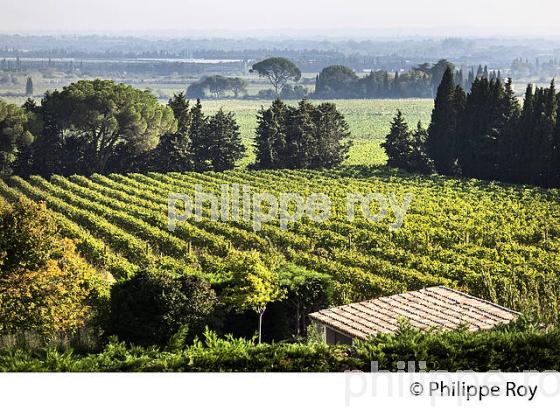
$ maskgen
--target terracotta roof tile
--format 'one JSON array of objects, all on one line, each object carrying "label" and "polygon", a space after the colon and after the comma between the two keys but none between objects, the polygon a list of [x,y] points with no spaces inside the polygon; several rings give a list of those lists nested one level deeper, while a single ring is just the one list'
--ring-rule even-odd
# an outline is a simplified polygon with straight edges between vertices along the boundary
[{"label": "terracotta roof tile", "polygon": [[438,286],[391,296],[351,304],[323,310],[310,314],[311,319],[349,336],[361,339],[380,333],[395,333],[398,329],[398,317],[406,318],[412,326],[422,329],[434,329],[452,330],[463,324],[472,331],[492,328],[496,325],[509,322],[517,317],[519,313],[495,304],[449,288]]}]

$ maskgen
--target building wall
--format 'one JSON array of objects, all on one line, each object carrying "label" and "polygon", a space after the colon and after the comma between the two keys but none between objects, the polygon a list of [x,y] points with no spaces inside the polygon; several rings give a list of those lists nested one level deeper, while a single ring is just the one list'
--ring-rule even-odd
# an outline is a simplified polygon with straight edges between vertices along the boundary
[{"label": "building wall", "polygon": [[326,328],[326,343],[332,345],[337,344],[341,344],[350,345],[353,343],[353,339],[350,337],[346,335],[336,331],[328,327],[324,327]]}]

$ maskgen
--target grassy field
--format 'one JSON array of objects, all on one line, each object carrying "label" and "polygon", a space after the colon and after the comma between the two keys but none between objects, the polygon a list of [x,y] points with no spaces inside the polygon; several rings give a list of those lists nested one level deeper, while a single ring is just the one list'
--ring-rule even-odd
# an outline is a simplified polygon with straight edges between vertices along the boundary
[{"label": "grassy field", "polygon": [[[386,160],[385,154],[379,145],[389,131],[392,118],[399,108],[413,127],[419,120],[428,125],[434,101],[427,99],[407,99],[405,100],[331,100],[345,116],[350,128],[354,145],[351,150],[349,158],[346,165],[376,165],[383,164]],[[204,100],[203,105],[206,112],[210,114],[221,108],[225,110],[234,112],[241,129],[242,137],[249,147],[256,128],[256,121],[257,111],[262,107],[270,106],[270,101],[260,100]],[[254,156],[251,151],[243,163],[243,166],[253,161]],[[293,101],[289,104],[297,104],[297,101]]]}]

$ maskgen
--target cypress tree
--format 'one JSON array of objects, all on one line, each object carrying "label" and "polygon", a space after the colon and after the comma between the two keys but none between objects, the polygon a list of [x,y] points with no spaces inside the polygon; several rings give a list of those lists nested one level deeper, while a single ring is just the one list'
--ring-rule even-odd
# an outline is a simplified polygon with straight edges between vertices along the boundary
[{"label": "cypress tree", "polygon": [[471,89],[475,79],[474,70],[470,70],[469,72],[467,81],[465,89],[470,92]]},{"label": "cypress tree", "polygon": [[31,77],[28,77],[26,83],[26,96],[28,97],[32,97],[34,93],[34,89],[33,82]]},{"label": "cypress tree", "polygon": [[527,170],[533,156],[532,152],[535,148],[532,144],[532,137],[534,125],[535,97],[534,89],[532,84],[529,84],[526,89],[522,111],[520,116],[517,136],[518,148],[518,154],[515,159],[514,168],[512,174],[512,180],[519,183],[528,179]]},{"label": "cypress tree", "polygon": [[456,72],[456,76],[455,81],[456,85],[463,87],[464,85],[464,80],[463,71],[461,68],[460,70]]},{"label": "cypress tree", "polygon": [[191,141],[193,153],[194,166],[197,171],[202,171],[210,169],[209,144],[210,144],[207,139],[206,126],[207,128],[208,119],[203,112],[200,100],[199,98],[195,105],[191,108],[190,115],[189,134]]},{"label": "cypress tree", "polygon": [[334,103],[322,103],[316,109],[314,118],[315,128],[315,140],[317,143],[317,154],[310,161],[310,167],[315,168],[326,168],[339,166],[347,157],[351,144],[348,140],[350,136],[349,127],[343,115],[337,109]]},{"label": "cypress tree", "polygon": [[428,132],[427,148],[430,158],[434,161],[434,165],[438,173],[446,175],[452,175],[457,173],[456,162],[457,154],[456,150],[457,138],[457,125],[458,119],[461,113],[457,111],[458,107],[455,100],[455,95],[457,90],[454,82],[452,69],[448,66],[444,74],[440,85],[438,89],[432,114],[431,122]]},{"label": "cypress tree", "polygon": [[471,93],[468,95],[461,130],[461,143],[459,151],[459,161],[464,176],[483,179],[512,179],[513,167],[517,150],[517,131],[519,116],[519,105],[512,88],[511,79],[504,86],[500,80],[489,80],[484,77],[475,79]]},{"label": "cypress tree", "polygon": [[168,106],[172,109],[178,125],[176,133],[167,133],[161,136],[159,144],[148,156],[149,168],[154,171],[159,172],[179,172],[192,171],[194,168],[194,161],[190,136],[191,116],[191,112],[189,109],[189,102],[185,98],[184,93],[181,92],[168,101]]},{"label": "cypress tree", "polygon": [[515,165],[519,160],[520,153],[519,150],[519,133],[518,129],[519,125],[520,109],[519,102],[514,92],[511,77],[505,83],[501,99],[499,102],[499,108],[497,122],[498,137],[497,146],[498,151],[497,156],[497,178],[504,181],[514,182]]},{"label": "cypress tree", "polygon": [[324,103],[317,106],[312,105],[308,100],[302,100],[296,108],[286,106],[281,100],[275,100],[270,108],[259,111],[255,145],[257,160],[254,167],[261,168],[311,168],[332,167],[340,165],[347,157],[348,151],[351,145],[349,128],[343,116],[332,103]]},{"label": "cypress tree", "polygon": [[553,165],[554,137],[556,125],[557,98],[553,81],[550,88],[537,88],[532,95],[526,96],[519,129],[523,134],[523,154],[519,166],[519,182],[547,186],[551,185],[553,177]]},{"label": "cypress tree", "polygon": [[475,79],[476,78],[482,78],[484,76],[484,72],[482,67],[483,66],[479,65],[477,71]]},{"label": "cypress tree", "polygon": [[191,116],[192,115],[189,106],[189,102],[186,98],[184,92],[177,93],[179,94],[174,94],[173,98],[168,101],[168,105],[172,110],[177,121],[178,127],[177,132],[183,135],[188,136],[190,130]]},{"label": "cypress tree", "polygon": [[297,109],[288,110],[286,121],[287,126],[286,145],[286,155],[287,161],[286,166],[289,168],[306,168],[310,167],[312,163],[312,159],[316,157],[319,149],[316,138],[314,118],[316,109],[308,100],[304,99],[298,105]]},{"label": "cypress tree", "polygon": [[238,125],[232,112],[225,113],[221,108],[216,114],[209,119],[204,131],[208,144],[208,148],[209,158],[214,171],[220,172],[234,168],[236,162],[244,157],[245,147],[242,143]]},{"label": "cypress tree", "polygon": [[390,133],[386,136],[386,140],[381,145],[384,149],[388,157],[387,166],[404,169],[410,172],[416,172],[424,174],[431,174],[434,170],[433,163],[427,154],[426,149],[426,143],[428,134],[425,128],[424,129],[419,121],[416,128],[412,133],[403,117],[402,113],[399,109],[396,115],[392,120]]},{"label": "cypress tree", "polygon": [[161,136],[159,144],[148,157],[149,167],[152,171],[159,172],[181,172],[192,171],[194,168],[192,149],[189,142],[188,135],[184,135],[178,131],[174,133],[167,133]]},{"label": "cypress tree", "polygon": [[557,100],[556,123],[553,142],[553,149],[551,165],[551,186],[556,187],[560,187],[560,94],[557,94]]},{"label": "cypress tree", "polygon": [[461,128],[461,147],[459,151],[459,160],[463,175],[467,177],[485,179],[495,178],[497,174],[497,168],[498,134],[503,130],[499,130],[500,100],[503,93],[503,88],[500,82],[494,81],[489,81],[485,76],[476,80],[466,102],[463,124]]},{"label": "cypress tree", "polygon": [[539,181],[537,183],[542,186],[549,187],[553,186],[555,162],[554,153],[556,126],[556,118],[558,106],[558,100],[555,85],[555,80],[553,79],[548,89],[545,89],[545,93],[544,114],[541,118],[540,124],[541,128],[541,139],[543,146],[543,167],[542,174]]},{"label": "cypress tree", "polygon": [[257,120],[257,126],[255,142],[256,161],[255,166],[262,169],[282,167],[282,163],[285,158],[286,132],[286,115],[288,108],[280,99],[276,99],[268,109],[261,108],[258,113]]},{"label": "cypress tree", "polygon": [[397,113],[391,123],[391,129],[385,140],[381,145],[388,157],[387,166],[405,169],[408,169],[408,161],[412,153],[411,138],[411,134],[408,125],[405,121],[401,111],[397,109]]},{"label": "cypress tree", "polygon": [[409,170],[412,172],[418,172],[424,174],[430,174],[434,172],[434,164],[427,154],[426,149],[426,143],[428,136],[427,130],[423,127],[421,122],[419,121],[415,130],[413,131],[411,145],[412,149],[409,160]]}]

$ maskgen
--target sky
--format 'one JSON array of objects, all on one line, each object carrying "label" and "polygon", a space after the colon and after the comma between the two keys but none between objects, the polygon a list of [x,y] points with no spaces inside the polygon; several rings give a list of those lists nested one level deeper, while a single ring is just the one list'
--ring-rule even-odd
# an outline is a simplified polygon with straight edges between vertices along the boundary
[{"label": "sky", "polygon": [[329,36],[351,36],[365,34],[396,36],[419,34],[433,36],[450,36],[454,35],[479,36],[495,35],[510,36],[547,36],[560,37],[560,0],[396,0],[283,0],[277,1],[255,0],[38,0],[0,0],[0,31],[11,33],[101,33],[155,34],[166,35],[197,33],[204,36],[217,35],[243,35],[259,33],[282,36],[315,34]]}]

